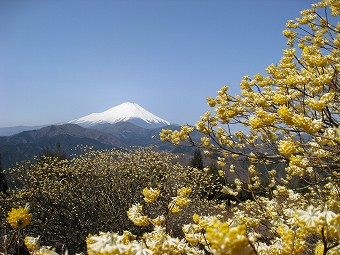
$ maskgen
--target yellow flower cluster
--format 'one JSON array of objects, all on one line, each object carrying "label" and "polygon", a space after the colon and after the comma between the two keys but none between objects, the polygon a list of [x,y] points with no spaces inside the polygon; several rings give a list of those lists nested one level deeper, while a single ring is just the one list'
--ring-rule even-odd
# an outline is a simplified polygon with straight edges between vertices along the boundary
[{"label": "yellow flower cluster", "polygon": [[156,227],[152,231],[144,234],[140,240],[131,239],[126,242],[122,242],[125,238],[124,234],[120,235],[116,233],[109,233],[111,232],[104,233],[102,232],[97,235],[91,235],[86,239],[87,247],[87,253],[90,255],[106,255],[111,254],[134,255],[148,255],[152,254],[157,255],[165,254],[174,255],[186,254],[191,255],[205,255],[204,251],[199,249],[196,247],[192,247],[182,239],[172,237],[166,233],[164,228]]},{"label": "yellow flower cluster", "polygon": [[185,207],[189,205],[191,202],[191,200],[187,197],[191,194],[192,190],[193,189],[189,188],[183,187],[184,188],[180,188],[177,192],[177,196],[172,198],[172,200],[168,205],[168,207],[171,213],[178,213],[181,211],[181,207]]},{"label": "yellow flower cluster", "polygon": [[146,217],[143,213],[143,210],[142,205],[138,204],[134,204],[128,209],[127,213],[128,217],[135,225],[140,226],[147,226],[150,224],[150,220],[147,215]]},{"label": "yellow flower cluster", "polygon": [[306,210],[296,210],[295,215],[298,221],[299,227],[306,229],[309,233],[314,234],[312,233],[317,233],[321,235],[323,231],[327,231],[327,236],[335,238],[339,236],[340,229],[336,228],[336,224],[334,224],[339,216],[339,214],[337,215],[332,211],[327,208],[321,209],[312,205],[309,205]]},{"label": "yellow flower cluster", "polygon": [[319,242],[314,250],[314,254],[317,255],[321,255],[325,254],[325,251],[326,253],[328,255],[335,255],[340,254],[340,248],[337,248],[337,247],[327,251],[326,252],[325,249],[324,244],[323,242]]},{"label": "yellow flower cluster", "polygon": [[291,155],[289,158],[289,166],[285,169],[287,173],[293,175],[291,176],[296,176],[305,177],[308,172],[313,171],[313,167],[310,167],[309,165],[310,163],[308,159],[306,158],[304,158],[300,155]]},{"label": "yellow flower cluster", "polygon": [[35,237],[26,236],[24,239],[24,243],[27,248],[29,251],[33,251],[38,250],[39,246],[39,237],[35,238]]},{"label": "yellow flower cluster", "polygon": [[[164,216],[159,216],[154,219],[150,219],[143,214],[141,204],[135,204],[127,211],[129,219],[139,226],[143,226],[152,224],[154,228],[151,232],[145,232],[138,241],[135,235],[127,231],[124,231],[122,236],[116,233],[107,232],[107,233],[102,232],[97,235],[91,235],[86,239],[87,247],[87,251],[89,255],[116,254],[124,254],[128,255],[133,254],[152,254],[159,255],[163,254],[176,255],[184,254],[195,255],[203,255],[206,253],[196,245],[188,241],[170,236],[166,231],[164,226],[166,219]],[[184,206],[188,205],[189,201],[188,197],[193,191],[189,188],[184,187],[177,190],[177,196],[169,205]],[[147,194],[152,189],[144,189],[143,193]],[[201,234],[201,240],[205,240]],[[183,230],[188,229],[183,226]]]},{"label": "yellow flower cluster", "polygon": [[278,94],[278,93],[274,95],[272,99],[273,103],[277,105],[286,105],[290,100],[291,99],[289,95],[282,94]]},{"label": "yellow flower cluster", "polygon": [[20,229],[24,228],[30,224],[32,218],[32,214],[30,213],[29,212],[29,208],[30,207],[26,206],[24,208],[21,206],[18,208],[12,208],[12,209],[8,214],[7,221],[13,228]]},{"label": "yellow flower cluster", "polygon": [[281,249],[279,254],[287,255],[291,254],[294,255],[298,255],[302,254],[305,250],[305,237],[306,239],[305,232],[301,229],[294,230],[285,225],[281,225],[277,228],[277,232],[280,236]]},{"label": "yellow flower cluster", "polygon": [[183,187],[181,188],[177,191],[177,195],[180,197],[187,197],[192,193],[192,189],[191,188]]},{"label": "yellow flower cluster", "polygon": [[130,233],[126,232],[122,235],[118,235],[117,233],[104,232],[100,232],[99,235],[90,235],[86,240],[87,249],[87,253],[90,255],[125,254],[125,255],[134,254],[153,254],[151,250],[148,249],[144,243],[129,239]]},{"label": "yellow flower cluster", "polygon": [[[315,248],[315,254],[323,254],[324,250],[330,245],[325,242],[325,237],[329,243],[333,240],[339,241],[340,233],[339,222],[340,214],[336,214],[330,210],[326,206],[323,210],[318,207],[314,207],[313,205],[309,205],[306,210],[301,210],[303,209],[296,210],[295,215],[296,219],[301,231],[303,231],[304,238],[317,234],[322,237],[324,241],[319,243]],[[333,249],[331,249],[326,253],[333,254],[338,254],[340,251],[339,245],[333,245]]]},{"label": "yellow flower cluster", "polygon": [[205,233],[206,233],[206,229],[211,226],[216,218],[215,216],[199,216],[198,214],[194,214],[192,218],[193,218],[194,223],[186,224],[183,225],[182,229],[185,235],[185,239],[190,245],[195,246],[204,245],[206,250],[210,250],[209,245],[207,241]]},{"label": "yellow flower cluster", "polygon": [[35,251],[33,254],[34,255],[58,255],[58,254],[53,248],[46,246],[45,247],[41,247],[40,249]]},{"label": "yellow flower cluster", "polygon": [[173,131],[168,129],[162,129],[162,131],[160,134],[160,140],[163,141],[170,141],[175,144],[178,145],[179,145],[181,141],[184,141],[188,139],[188,134],[194,131],[194,128],[189,126],[182,126],[180,131],[176,130],[177,131]]},{"label": "yellow flower cluster", "polygon": [[157,200],[160,195],[160,190],[151,188],[150,189],[146,187],[145,187],[142,192],[142,193],[144,197],[145,202],[149,203],[153,203],[156,199]]},{"label": "yellow flower cluster", "polygon": [[226,222],[222,222],[216,219],[212,226],[207,228],[207,232],[206,237],[211,247],[213,254],[223,254],[228,255],[241,254],[248,255],[255,254],[253,249],[250,245],[249,240],[246,234],[246,227],[243,225],[231,226]]},{"label": "yellow flower cluster", "polygon": [[306,117],[302,114],[294,114],[292,120],[292,121],[295,126],[295,127],[300,128],[307,133],[312,134],[314,134],[318,132],[322,127],[322,121],[320,120],[313,120],[312,118]]},{"label": "yellow flower cluster", "polygon": [[27,248],[32,255],[58,255],[58,253],[52,248],[48,246],[40,246],[39,241],[40,237],[36,237],[26,236],[24,239],[24,243]]},{"label": "yellow flower cluster", "polygon": [[[326,107],[327,105],[333,101],[335,97],[335,93],[333,92],[331,93],[327,93],[322,96],[318,99],[319,98],[311,98],[307,100],[307,103],[310,108],[317,111],[323,111]],[[321,82],[324,83],[325,81]]]},{"label": "yellow flower cluster", "polygon": [[337,134],[337,139],[340,143],[340,124],[336,130]]},{"label": "yellow flower cluster", "polygon": [[285,156],[289,156],[295,153],[296,151],[296,142],[288,140],[280,140],[278,144],[278,149],[279,153]]}]

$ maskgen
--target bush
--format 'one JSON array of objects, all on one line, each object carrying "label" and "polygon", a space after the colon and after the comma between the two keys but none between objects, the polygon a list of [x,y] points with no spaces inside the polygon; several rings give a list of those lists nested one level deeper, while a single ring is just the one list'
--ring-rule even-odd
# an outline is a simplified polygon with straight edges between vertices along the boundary
[{"label": "bush", "polygon": [[[142,190],[146,187],[156,188],[162,191],[162,202],[158,203],[156,207],[145,209],[152,215],[158,215],[167,211],[167,204],[176,193],[177,189],[187,185],[194,187],[193,198],[199,204],[209,182],[209,176],[201,171],[176,164],[176,156],[166,152],[157,152],[149,148],[125,152],[116,150],[104,151],[89,151],[70,160],[60,160],[48,157],[33,163],[28,162],[11,170],[11,182],[18,188],[10,190],[10,195],[7,201],[3,200],[2,210],[7,211],[14,207],[28,203],[34,216],[31,226],[27,230],[32,235],[40,235],[42,241],[46,241],[50,244],[56,246],[65,245],[73,250],[84,250],[86,236],[91,233],[114,230],[118,232],[129,230],[141,235],[147,228],[138,229],[127,217],[127,210],[132,204],[142,199]],[[171,232],[178,236],[182,235],[180,223],[170,226]],[[173,219],[173,222],[180,222],[181,219]]]}]

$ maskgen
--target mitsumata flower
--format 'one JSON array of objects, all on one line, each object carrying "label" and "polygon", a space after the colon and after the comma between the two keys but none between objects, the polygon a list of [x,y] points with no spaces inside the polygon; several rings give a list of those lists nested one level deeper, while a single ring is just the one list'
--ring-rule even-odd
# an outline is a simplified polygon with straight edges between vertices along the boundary
[{"label": "mitsumata flower", "polygon": [[157,200],[160,195],[160,190],[156,189],[150,188],[145,187],[142,192],[142,193],[144,196],[144,198],[145,202],[149,203],[153,203],[156,199]]},{"label": "mitsumata flower", "polygon": [[48,248],[50,247],[41,247],[41,248],[33,253],[35,255],[60,255],[53,249]]},{"label": "mitsumata flower", "polygon": [[218,254],[233,255],[240,254],[249,255],[254,254],[254,252],[247,237],[246,233],[246,229],[244,225],[240,225],[231,227],[228,223],[224,222],[220,222],[219,220],[215,220],[213,226],[207,228],[207,233],[206,237],[211,246],[213,250],[213,254]]},{"label": "mitsumata flower", "polygon": [[12,209],[8,214],[7,221],[13,228],[20,229],[25,228],[30,223],[32,218],[32,214],[30,213],[29,212],[29,208],[30,207],[26,206],[24,208],[20,206],[19,208],[12,208]]},{"label": "mitsumata flower", "polygon": [[138,204],[135,204],[131,206],[127,212],[128,217],[135,225],[140,226],[148,226],[150,223],[148,216],[143,215],[143,210],[142,205]]},{"label": "mitsumata flower", "polygon": [[288,156],[292,154],[296,151],[295,143],[293,141],[289,141],[281,140],[278,144],[278,150],[280,153],[281,154],[285,156]]},{"label": "mitsumata flower", "polygon": [[87,238],[87,248],[88,254],[116,254],[120,254],[120,252],[126,249],[126,245],[122,243],[121,242],[123,238],[117,234],[115,233],[111,233],[107,232],[107,233],[102,232],[98,235],[94,235]]},{"label": "mitsumata flower", "polygon": [[309,206],[308,206],[307,210],[297,210],[296,213],[298,220],[306,224],[307,227],[315,227],[321,223],[320,218],[321,214],[321,210],[319,208],[315,208],[315,207],[311,205]]},{"label": "mitsumata flower", "polygon": [[39,247],[39,238],[41,237],[35,237],[37,238],[33,237],[27,236],[24,238],[24,243],[28,250],[30,251],[34,251],[38,249]]}]

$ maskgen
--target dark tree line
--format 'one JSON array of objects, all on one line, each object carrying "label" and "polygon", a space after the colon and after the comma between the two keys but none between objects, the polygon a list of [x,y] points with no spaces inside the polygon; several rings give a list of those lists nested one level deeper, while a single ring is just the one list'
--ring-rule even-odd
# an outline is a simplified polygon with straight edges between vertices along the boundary
[{"label": "dark tree line", "polygon": [[198,169],[203,170],[204,166],[203,165],[203,158],[201,152],[202,151],[198,148],[196,148],[194,154],[194,155],[191,161],[190,166]]},{"label": "dark tree line", "polygon": [[55,158],[59,160],[64,160],[68,158],[67,155],[67,154],[61,147],[61,143],[59,142],[57,142],[55,146],[55,150],[50,149],[49,147],[45,147],[43,150],[41,157],[40,155],[40,160],[44,161],[43,160],[44,157]]},{"label": "dark tree line", "polygon": [[2,156],[0,152],[0,193],[6,194],[8,189],[8,186],[5,174],[2,168]]}]

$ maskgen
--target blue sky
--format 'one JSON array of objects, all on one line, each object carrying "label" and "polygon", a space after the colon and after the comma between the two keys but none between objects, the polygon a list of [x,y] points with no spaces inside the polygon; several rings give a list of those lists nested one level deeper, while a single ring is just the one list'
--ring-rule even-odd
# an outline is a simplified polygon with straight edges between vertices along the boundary
[{"label": "blue sky", "polygon": [[162,118],[174,123],[183,124],[194,124],[208,108],[205,98],[215,96],[217,90],[224,85],[228,85],[232,94],[240,92],[238,86],[243,75],[253,75],[262,71],[272,63],[277,63],[282,55],[286,40],[282,34],[286,21],[299,16],[299,11],[308,8],[315,1],[303,0],[240,0],[236,1],[220,0],[74,0],[0,0],[0,127],[23,125],[37,125],[64,122],[95,112],[101,112],[124,102],[134,102]]}]

